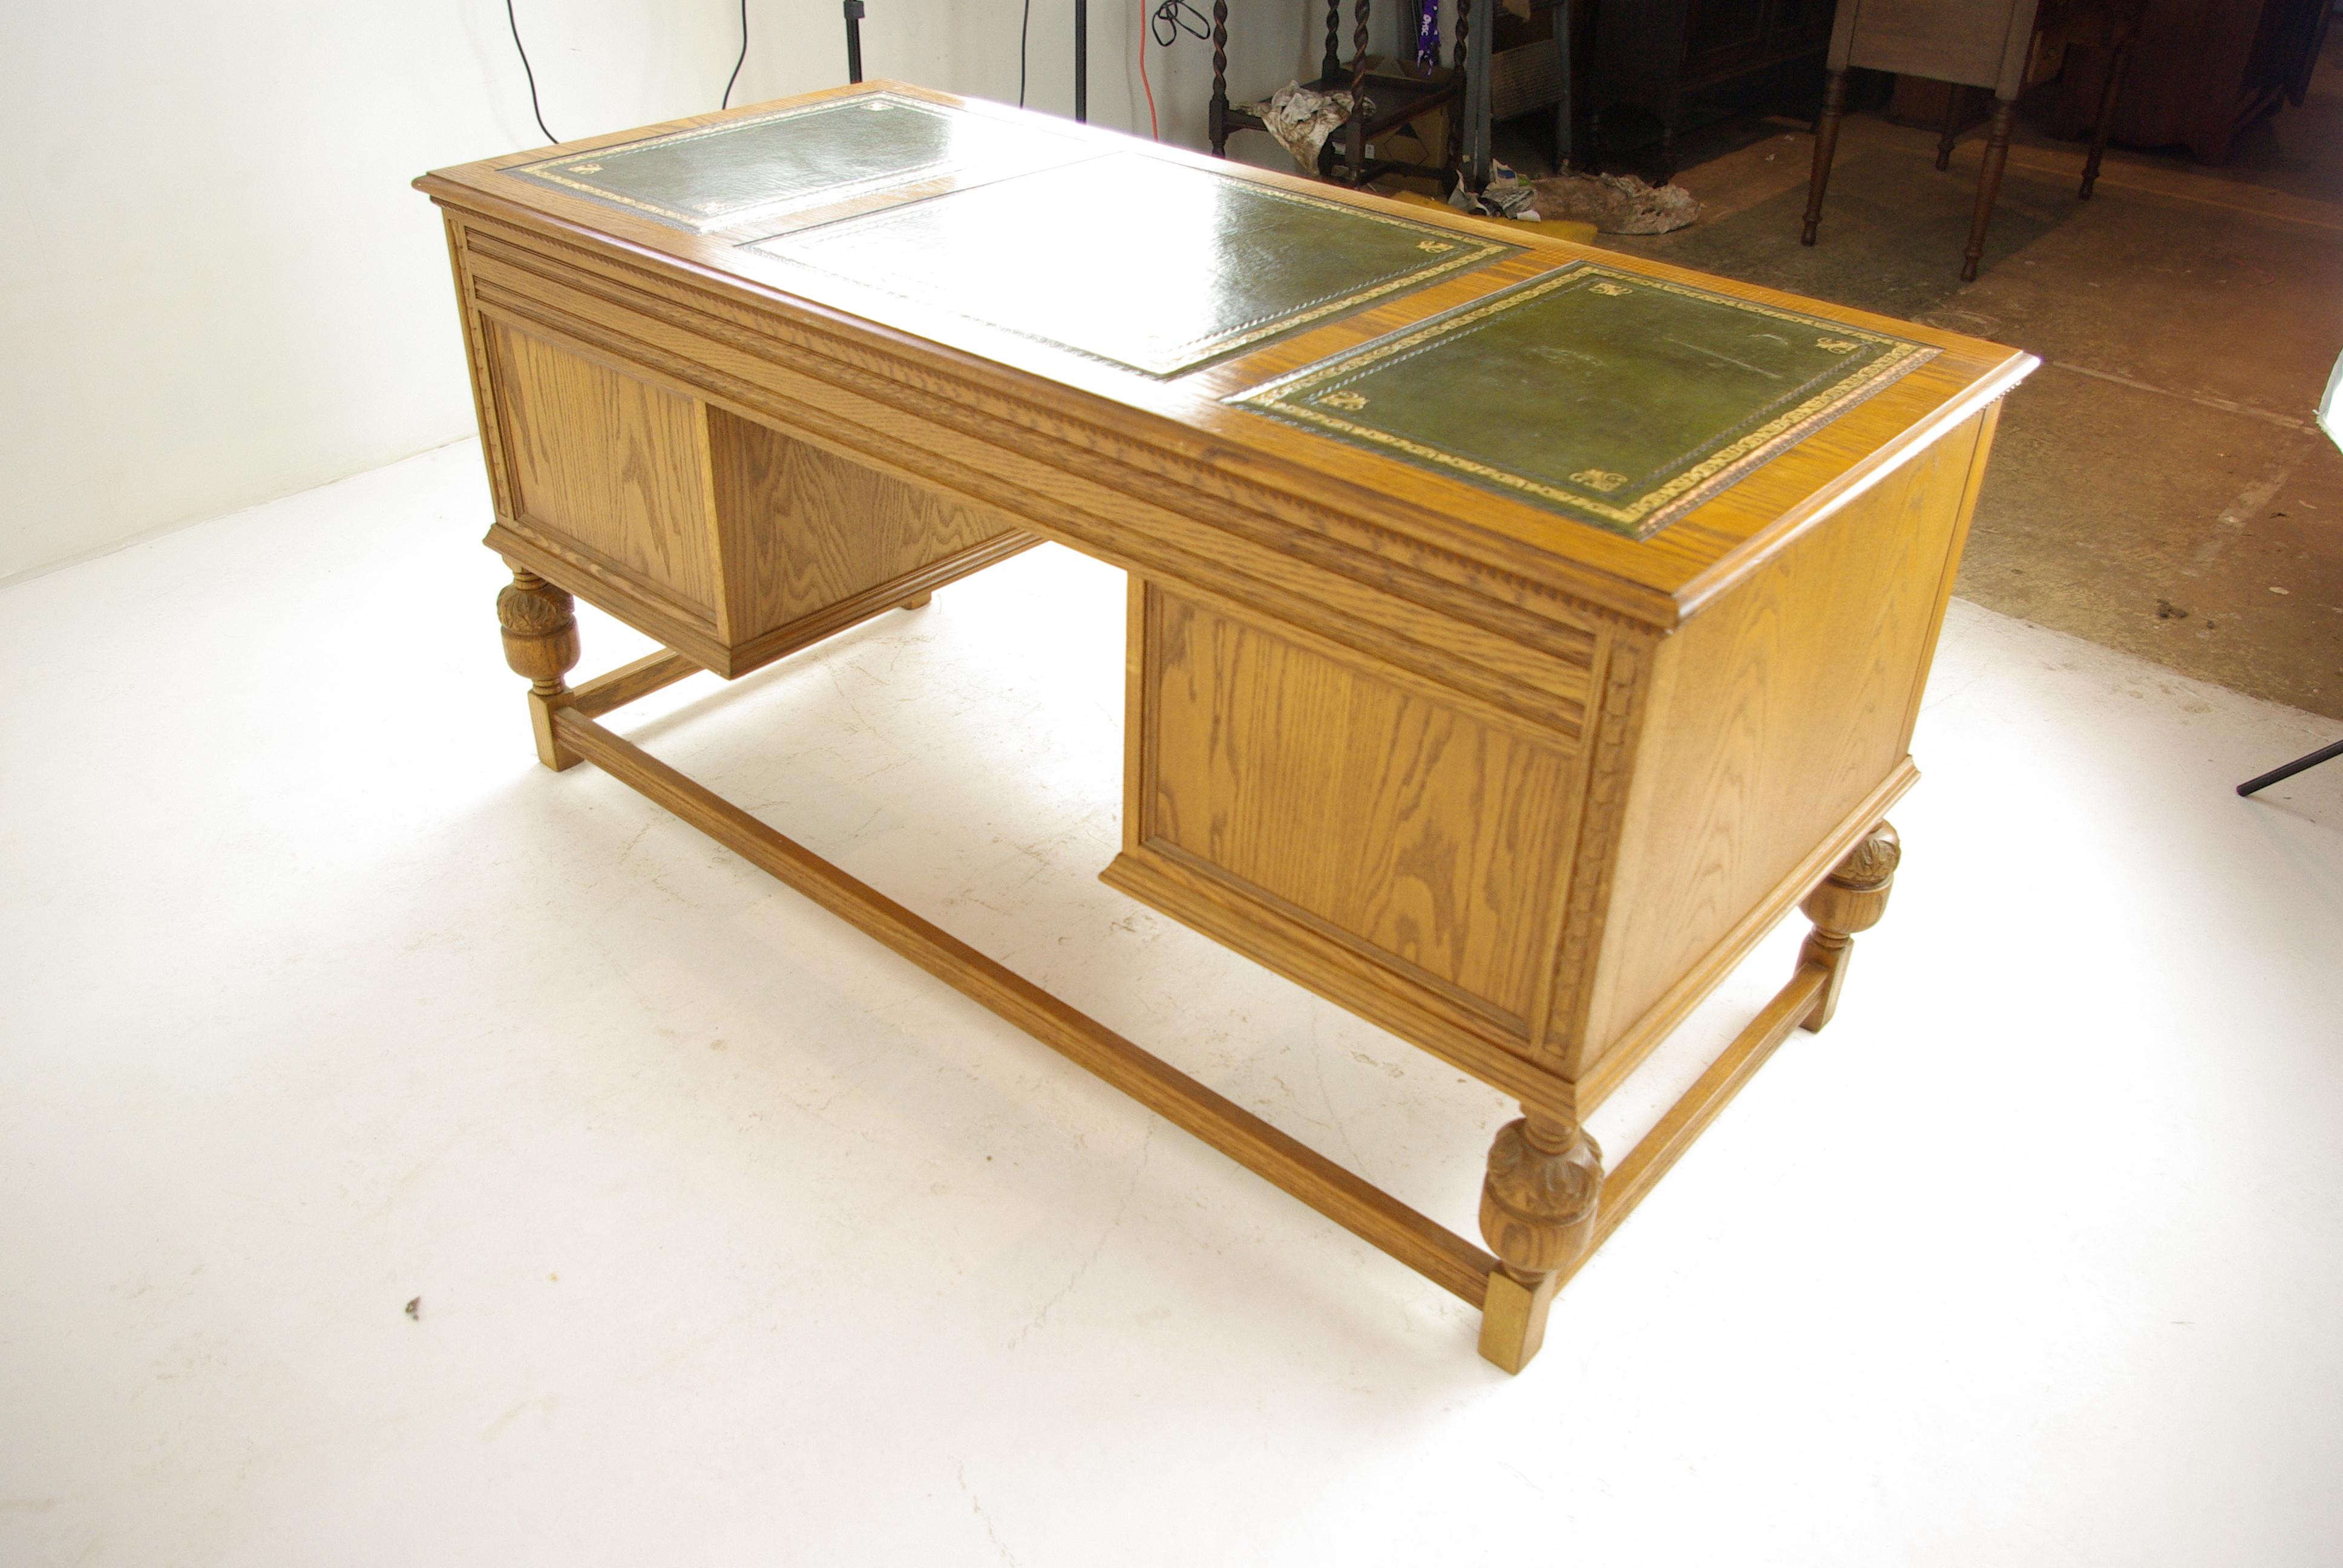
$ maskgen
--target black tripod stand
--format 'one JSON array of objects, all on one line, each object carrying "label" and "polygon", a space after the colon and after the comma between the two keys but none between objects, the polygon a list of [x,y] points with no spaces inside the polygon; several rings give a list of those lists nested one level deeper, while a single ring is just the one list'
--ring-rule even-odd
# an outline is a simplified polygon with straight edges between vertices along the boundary
[{"label": "black tripod stand", "polygon": [[2268,786],[2283,780],[2319,764],[2343,755],[2343,741],[2338,741],[2239,785],[2236,789],[2239,796],[2249,796]]}]

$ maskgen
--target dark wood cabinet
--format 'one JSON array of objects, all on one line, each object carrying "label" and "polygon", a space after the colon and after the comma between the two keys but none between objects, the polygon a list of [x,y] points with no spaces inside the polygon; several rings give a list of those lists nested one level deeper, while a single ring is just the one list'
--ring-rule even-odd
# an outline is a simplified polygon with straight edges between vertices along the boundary
[{"label": "dark wood cabinet", "polygon": [[[2200,162],[2225,162],[2236,135],[2287,98],[2299,105],[2325,32],[2329,0],[2148,0],[2115,116],[2112,140],[2136,148],[2184,145]],[[2106,53],[2077,48],[2069,53],[2051,116],[2052,133],[2071,137],[2087,134],[2107,65]]]},{"label": "dark wood cabinet", "polygon": [[1657,121],[1663,172],[1673,170],[1674,137],[1684,124],[1688,102],[1696,96],[1744,102],[1785,85],[1802,70],[1818,75],[1833,20],[1833,0],[1600,0],[1586,89],[1599,133],[1624,108],[1638,109]]}]

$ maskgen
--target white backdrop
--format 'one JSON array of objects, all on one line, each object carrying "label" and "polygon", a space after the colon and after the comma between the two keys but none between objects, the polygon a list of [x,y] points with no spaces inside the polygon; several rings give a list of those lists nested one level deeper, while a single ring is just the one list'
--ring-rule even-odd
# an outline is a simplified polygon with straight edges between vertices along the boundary
[{"label": "white backdrop", "polygon": [[[472,424],[437,215],[407,182],[426,169],[538,144],[501,0],[210,0],[71,5],[15,0],[0,11],[0,203],[10,216],[0,272],[0,581],[376,466],[465,434]],[[516,0],[550,129],[570,138],[714,108],[738,47],[738,0]],[[1020,0],[869,0],[867,72],[1013,102]],[[838,0],[749,0],[752,44],[735,106],[843,81],[842,25]],[[1231,81],[1237,96],[1263,94],[1315,58],[1322,15],[1312,0],[1239,0]],[[1091,110],[1094,122],[1146,131],[1135,50],[1147,0],[1093,0]],[[1210,46],[1186,38],[1150,59],[1165,139],[1202,145]],[[1071,112],[1071,0],[1034,0],[1030,105]],[[1256,136],[1242,150],[1268,162],[1277,149]]]}]

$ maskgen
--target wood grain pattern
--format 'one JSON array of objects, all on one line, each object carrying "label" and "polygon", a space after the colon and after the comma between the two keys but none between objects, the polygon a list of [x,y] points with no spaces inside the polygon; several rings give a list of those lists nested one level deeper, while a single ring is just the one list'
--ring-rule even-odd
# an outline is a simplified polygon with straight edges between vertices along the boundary
[{"label": "wood grain pattern", "polygon": [[1160,590],[1147,624],[1152,683],[1137,720],[1147,727],[1151,762],[1141,841],[1162,843],[1319,918],[1380,955],[1491,1005],[1516,1030],[1525,1029],[1564,813],[1559,805],[1571,769],[1565,750],[1523,727],[1502,727],[1428,693],[1316,653],[1281,635]]},{"label": "wood grain pattern", "polygon": [[712,486],[724,548],[724,578],[731,640],[739,644],[1021,530],[1006,515],[920,488],[718,407],[708,413]]},{"label": "wood grain pattern", "polygon": [[1728,599],[1659,646],[1611,894],[1613,904],[1578,1057],[1565,1070],[1574,1080],[1902,763],[1919,675],[1924,673],[1982,423],[1979,418],[1778,556]]},{"label": "wood grain pattern", "polygon": [[699,467],[698,411],[690,400],[502,324],[489,327],[495,385],[518,517],[712,625],[717,605],[713,526]]}]

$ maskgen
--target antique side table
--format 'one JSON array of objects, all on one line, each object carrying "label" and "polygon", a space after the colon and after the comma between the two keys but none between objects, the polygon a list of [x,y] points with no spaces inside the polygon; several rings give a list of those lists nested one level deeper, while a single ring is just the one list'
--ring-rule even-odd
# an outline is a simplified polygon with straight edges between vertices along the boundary
[{"label": "antique side table", "polygon": [[[546,767],[593,761],[761,868],[1483,1311],[1482,1353],[1513,1371],[1537,1352],[1552,1295],[1790,1031],[1827,1023],[1847,972],[1850,938],[1881,918],[1899,850],[1885,813],[1916,779],[1906,746],[2002,397],[2035,362],[1988,344],[910,87],[876,84],[454,167],[417,182],[443,208],[496,514],[486,540],[515,570],[496,608]],[[1130,588],[1124,836],[1105,880],[1479,1078],[1523,1106],[1489,1153],[1477,1245],[1392,1198],[664,764],[600,722],[617,707],[701,668],[735,678],[1047,538],[1125,568]],[[1765,932],[1795,907],[1814,924],[1789,982],[1644,1141],[1607,1170],[1580,1125]],[[573,688],[575,594],[659,640],[668,650]]]}]

